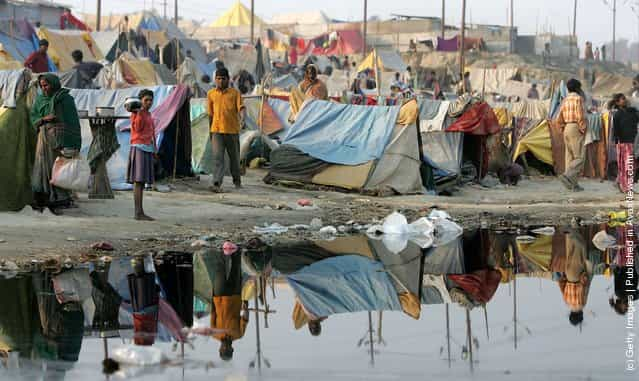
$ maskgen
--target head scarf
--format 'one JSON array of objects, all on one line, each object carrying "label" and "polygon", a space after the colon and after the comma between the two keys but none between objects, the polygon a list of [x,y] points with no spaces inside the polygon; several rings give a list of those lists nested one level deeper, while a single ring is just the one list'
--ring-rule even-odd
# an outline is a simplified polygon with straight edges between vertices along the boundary
[{"label": "head scarf", "polygon": [[[49,85],[51,89],[51,94],[47,95],[42,92],[38,95],[32,107],[31,114],[32,123],[33,123],[45,116],[51,114],[55,114],[55,102],[60,97],[62,89],[61,83],[59,79],[55,74],[47,73],[38,76],[38,87],[42,79],[45,80]],[[68,93],[67,89],[66,93]]]}]

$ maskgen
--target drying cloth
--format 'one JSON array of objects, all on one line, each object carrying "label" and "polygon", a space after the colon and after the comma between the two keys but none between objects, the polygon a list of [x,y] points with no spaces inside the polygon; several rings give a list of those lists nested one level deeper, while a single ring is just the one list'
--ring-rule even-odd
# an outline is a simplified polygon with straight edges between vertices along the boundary
[{"label": "drying cloth", "polygon": [[585,145],[591,144],[591,143],[599,141],[601,139],[602,121],[602,114],[598,113],[591,114],[587,114],[587,127],[585,137]]}]

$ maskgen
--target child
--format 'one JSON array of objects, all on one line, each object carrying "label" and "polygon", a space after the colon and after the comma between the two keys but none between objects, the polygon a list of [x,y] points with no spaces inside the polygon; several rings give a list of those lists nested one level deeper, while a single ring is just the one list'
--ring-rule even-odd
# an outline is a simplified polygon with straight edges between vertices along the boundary
[{"label": "child", "polygon": [[632,187],[634,179],[628,177],[630,168],[629,161],[634,159],[634,143],[637,132],[637,126],[639,123],[639,112],[634,108],[628,105],[626,98],[623,94],[615,94],[608,105],[609,109],[614,110],[613,119],[613,135],[617,150],[617,155],[618,173],[617,180],[620,191],[624,193],[628,192]]},{"label": "child", "polygon": [[154,157],[157,153],[156,151],[155,128],[151,114],[149,111],[153,104],[154,96],[153,92],[147,89],[140,91],[138,96],[141,102],[141,106],[133,104],[129,105],[127,110],[131,112],[131,132],[130,143],[131,145],[128,162],[127,177],[127,182],[134,185],[134,191],[135,219],[143,221],[151,221],[155,220],[145,214],[143,208],[143,195],[145,184],[154,184]]}]

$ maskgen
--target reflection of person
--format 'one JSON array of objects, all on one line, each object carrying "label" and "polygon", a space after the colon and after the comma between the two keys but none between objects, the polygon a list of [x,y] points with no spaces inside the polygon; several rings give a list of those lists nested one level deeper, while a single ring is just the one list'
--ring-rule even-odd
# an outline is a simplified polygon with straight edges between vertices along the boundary
[{"label": "reflection of person", "polygon": [[629,171],[632,165],[629,161],[633,159],[634,155],[634,144],[637,133],[637,127],[639,124],[639,112],[634,107],[628,106],[626,97],[623,94],[619,93],[614,95],[607,107],[611,110],[615,110],[613,116],[613,135],[617,150],[617,158],[618,168],[617,181],[619,189],[623,193],[628,192],[634,179],[628,179]]},{"label": "reflection of person", "polygon": [[563,132],[565,147],[565,172],[559,178],[565,187],[570,190],[577,191],[582,191],[583,189],[578,183],[578,177],[582,172],[585,161],[585,148],[584,144],[586,128],[586,118],[583,95],[580,81],[571,78],[567,83],[568,95],[563,101],[556,122],[557,125]]},{"label": "reflection of person", "polygon": [[34,193],[35,208],[41,210],[46,206],[54,213],[60,214],[60,208],[68,208],[74,206],[71,192],[51,185],[51,173],[55,161],[59,156],[72,157],[77,155],[81,147],[81,129],[75,102],[68,89],[62,88],[59,78],[53,74],[43,74],[38,77],[38,82],[42,91],[37,97],[31,109],[30,115],[32,126],[38,130],[38,136],[36,150],[36,156],[32,176],[32,189]]},{"label": "reflection of person", "polygon": [[593,264],[588,260],[586,252],[587,247],[584,238],[577,227],[570,227],[565,234],[565,253],[562,255],[554,252],[551,263],[551,269],[559,274],[558,285],[563,296],[564,301],[570,310],[569,320],[572,325],[578,325],[582,323],[583,319],[583,310],[586,304],[593,273]]},{"label": "reflection of person", "polygon": [[219,351],[220,359],[227,361],[232,359],[234,351],[232,343],[244,336],[249,321],[248,302],[242,300],[241,296],[242,286],[241,259],[241,254],[238,252],[230,255],[225,255],[218,253],[214,255],[215,273],[212,294],[211,328],[216,329],[224,329],[224,333],[215,334],[214,337],[221,342]]}]

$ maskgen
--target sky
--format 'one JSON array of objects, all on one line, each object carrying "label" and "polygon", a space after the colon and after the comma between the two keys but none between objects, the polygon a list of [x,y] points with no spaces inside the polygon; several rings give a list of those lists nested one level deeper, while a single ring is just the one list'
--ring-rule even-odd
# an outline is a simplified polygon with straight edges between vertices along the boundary
[{"label": "sky", "polygon": [[[572,28],[573,0],[514,0],[514,19],[521,35],[552,30],[557,34],[569,34]],[[315,2],[294,0],[255,0],[255,10],[257,15],[267,20],[278,13],[283,13],[322,10],[330,17],[337,19],[352,20],[361,20],[363,13],[363,0],[324,0]],[[581,47],[587,40],[599,45],[612,39],[612,12],[609,4],[614,0],[578,0],[577,31]],[[441,13],[441,0],[368,0],[368,14],[388,18],[392,13],[440,17]],[[510,0],[467,0],[467,22],[504,25],[508,23],[508,9]],[[181,17],[211,22],[233,5],[236,0],[179,0],[179,12]],[[639,0],[617,0],[617,37],[635,41],[639,40],[639,18],[631,9],[631,3],[639,3]],[[161,13],[163,0],[103,0],[103,14],[116,13],[127,13],[145,9],[151,9],[152,4]],[[446,23],[458,26],[461,18],[461,0],[446,0]],[[72,5],[77,12],[96,12],[96,0],[58,0],[59,2]],[[168,14],[172,16],[174,0],[166,0],[168,4]],[[244,4],[249,6],[250,0],[244,0]]]}]

